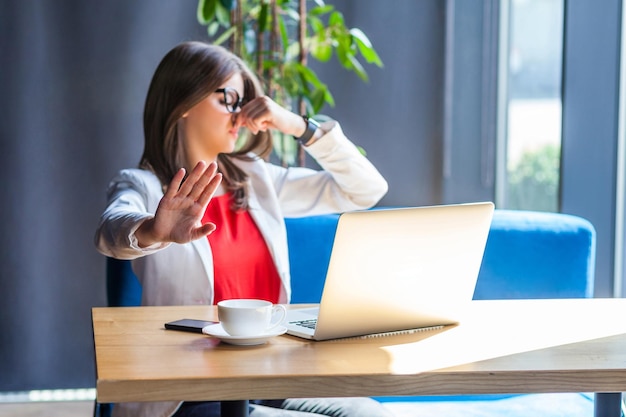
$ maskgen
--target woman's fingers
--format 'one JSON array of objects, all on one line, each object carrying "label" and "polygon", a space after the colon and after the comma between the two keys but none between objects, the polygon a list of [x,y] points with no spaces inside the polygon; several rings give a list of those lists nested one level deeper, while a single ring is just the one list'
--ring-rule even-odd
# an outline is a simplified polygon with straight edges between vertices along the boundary
[{"label": "woman's fingers", "polygon": [[189,175],[184,181],[180,187],[178,194],[181,196],[188,196],[192,191],[195,185],[205,172],[207,168],[205,161],[199,161],[193,169]]},{"label": "woman's fingers", "polygon": [[265,97],[258,97],[246,104],[238,115],[235,123],[239,126],[245,126],[256,135],[259,131],[266,131],[271,126],[273,126],[273,118],[275,117],[273,109],[273,102],[268,97],[264,96]]},{"label": "woman's fingers", "polygon": [[260,131],[266,131],[269,129],[275,129],[287,134],[293,134],[299,132],[302,126],[302,117],[282,107],[266,96],[262,96],[254,99],[245,105],[237,116],[234,122],[237,127],[246,126],[252,133],[256,134]]},{"label": "woman's fingers", "polygon": [[180,187],[182,181],[185,175],[186,171],[184,168],[180,168],[171,180],[166,192],[164,196],[165,197],[171,198],[177,194]]},{"label": "woman's fingers", "polygon": [[203,237],[206,236],[216,230],[216,225],[213,223],[204,223],[201,227],[196,228],[192,233],[191,240],[195,240]]},{"label": "woman's fingers", "polygon": [[217,164],[213,162],[207,166],[206,161],[200,161],[195,167],[179,188],[177,194],[180,197],[188,197],[196,201],[203,192],[205,187],[209,184],[211,180],[216,174],[217,168]]},{"label": "woman's fingers", "polygon": [[164,196],[159,203],[154,219],[145,222],[143,242],[162,241],[184,243],[207,235],[215,229],[215,225],[211,224],[198,226],[208,203],[221,182],[222,176],[216,172],[218,165],[214,162],[208,165],[204,162],[199,162],[184,182],[185,169],[181,169],[174,175]]},{"label": "woman's fingers", "polygon": [[222,181],[222,173],[217,173],[211,178],[207,185],[203,188],[201,193],[197,199],[198,203],[203,206],[207,205]]},{"label": "woman's fingers", "polygon": [[247,119],[245,125],[245,127],[249,129],[252,133],[256,135],[259,131],[260,129],[254,121],[255,120]]},{"label": "woman's fingers", "polygon": [[[205,190],[211,183],[217,174],[217,164],[214,162],[207,166],[205,170],[197,179],[193,185],[191,190],[189,193],[189,197],[195,201],[199,201]],[[219,180],[216,184],[219,185]],[[215,186],[214,192],[217,186]]]}]

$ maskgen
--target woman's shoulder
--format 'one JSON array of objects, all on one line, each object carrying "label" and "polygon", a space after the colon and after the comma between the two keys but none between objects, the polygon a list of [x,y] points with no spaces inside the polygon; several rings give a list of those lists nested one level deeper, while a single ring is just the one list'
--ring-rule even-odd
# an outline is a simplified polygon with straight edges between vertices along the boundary
[{"label": "woman's shoulder", "polygon": [[248,153],[242,158],[234,158],[233,160],[234,164],[244,171],[253,185],[258,182],[271,182],[286,169],[281,166],[277,165],[253,153]]},{"label": "woman's shoulder", "polygon": [[158,179],[155,174],[151,171],[145,169],[137,168],[125,168],[118,171],[114,177],[115,178],[132,180],[134,179],[149,180],[154,179],[158,181]]},{"label": "woman's shoulder", "polygon": [[252,152],[248,152],[248,153],[231,158],[232,162],[240,168],[245,170],[254,169],[258,167],[262,167],[269,163],[258,155]]},{"label": "woman's shoulder", "polygon": [[111,181],[111,186],[125,184],[132,187],[150,188],[161,189],[161,185],[157,176],[151,171],[138,168],[125,168],[118,171]]}]

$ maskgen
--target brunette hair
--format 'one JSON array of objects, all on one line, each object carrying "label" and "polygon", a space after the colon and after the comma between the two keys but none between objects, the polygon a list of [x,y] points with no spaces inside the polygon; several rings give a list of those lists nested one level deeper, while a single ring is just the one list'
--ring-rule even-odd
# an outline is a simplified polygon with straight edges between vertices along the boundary
[{"label": "brunette hair", "polygon": [[[241,74],[244,82],[244,100],[249,101],[264,94],[259,80],[240,58],[222,47],[199,42],[186,42],[176,46],[165,55],[154,73],[147,95],[144,110],[144,133],[145,139],[144,150],[139,167],[153,171],[165,188],[174,175],[184,164],[183,148],[177,127],[178,122],[187,111],[211,94],[225,81],[237,73]],[[249,152],[253,152],[261,158],[267,157],[272,149],[271,137],[266,131],[255,135],[250,134],[234,153],[218,155],[218,170],[223,174],[223,184],[233,195],[233,209],[247,209],[248,196],[246,184],[248,175],[233,163],[232,158],[250,160]]]}]

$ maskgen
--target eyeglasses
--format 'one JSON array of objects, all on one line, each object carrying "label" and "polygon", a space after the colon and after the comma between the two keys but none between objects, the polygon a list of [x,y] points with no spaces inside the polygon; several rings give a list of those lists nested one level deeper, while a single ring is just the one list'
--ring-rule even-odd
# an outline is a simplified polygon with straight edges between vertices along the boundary
[{"label": "eyeglasses", "polygon": [[228,111],[232,113],[236,112],[238,108],[242,107],[243,100],[240,97],[238,93],[235,89],[230,87],[222,88],[215,90],[216,93],[223,93],[223,103]]}]

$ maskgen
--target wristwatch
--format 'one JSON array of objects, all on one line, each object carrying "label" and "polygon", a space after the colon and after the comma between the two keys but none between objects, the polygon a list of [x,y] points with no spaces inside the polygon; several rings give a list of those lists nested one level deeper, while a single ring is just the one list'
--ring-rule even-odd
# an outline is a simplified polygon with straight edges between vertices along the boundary
[{"label": "wristwatch", "polygon": [[312,138],[316,131],[320,127],[319,123],[305,115],[302,116],[307,126],[305,132],[299,137],[295,137],[293,138],[301,144],[304,145]]}]

